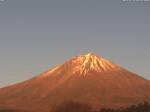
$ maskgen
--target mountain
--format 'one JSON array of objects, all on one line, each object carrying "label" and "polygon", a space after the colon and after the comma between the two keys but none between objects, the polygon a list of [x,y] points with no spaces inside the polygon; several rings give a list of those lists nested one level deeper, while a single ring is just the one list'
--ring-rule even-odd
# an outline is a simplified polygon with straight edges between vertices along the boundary
[{"label": "mountain", "polygon": [[92,53],[87,53],[89,54],[77,56],[67,61],[63,64],[58,65],[39,75],[31,79],[18,84],[13,85],[0,89],[0,109],[14,109],[28,111],[44,112],[48,112],[55,105],[60,104],[68,101],[72,101],[86,103],[90,104],[93,108],[97,109],[101,107],[118,108],[127,106],[145,101],[150,101],[150,81],[143,78],[105,59]]}]

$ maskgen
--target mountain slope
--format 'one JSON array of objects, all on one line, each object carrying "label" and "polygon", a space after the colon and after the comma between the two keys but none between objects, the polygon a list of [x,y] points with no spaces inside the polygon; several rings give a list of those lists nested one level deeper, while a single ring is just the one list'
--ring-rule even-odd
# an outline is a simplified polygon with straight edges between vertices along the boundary
[{"label": "mountain slope", "polygon": [[0,89],[0,108],[6,108],[17,109],[47,112],[53,105],[62,103],[66,101],[74,101],[83,102],[91,104],[94,108],[105,107],[115,107],[117,108],[122,106],[126,106],[146,100],[150,101],[150,82],[147,80],[118,66],[103,58],[94,54],[90,53],[89,54],[77,56],[67,61],[63,64],[55,67],[47,71],[32,79],[19,84],[14,85],[4,88]]}]

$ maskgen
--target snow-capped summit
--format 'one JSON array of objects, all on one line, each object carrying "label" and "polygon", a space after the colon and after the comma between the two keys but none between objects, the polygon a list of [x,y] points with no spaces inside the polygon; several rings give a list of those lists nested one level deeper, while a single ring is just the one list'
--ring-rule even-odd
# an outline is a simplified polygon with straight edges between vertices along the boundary
[{"label": "snow-capped summit", "polygon": [[103,72],[118,70],[119,68],[119,67],[113,64],[109,61],[103,58],[92,53],[87,53],[89,54],[82,55],[75,57],[69,61],[68,62],[69,66],[73,66],[70,68],[74,69],[72,71],[75,73],[79,73],[81,76],[81,74],[85,75],[89,72],[92,71],[99,72]]},{"label": "snow-capped summit", "polygon": [[61,65],[59,65],[48,71],[44,76],[47,76],[53,74],[53,72],[57,73],[61,73],[63,71],[64,73],[64,70],[67,75],[69,73],[79,75],[81,76],[82,75],[86,76],[88,73],[93,72],[105,72],[116,71],[120,69],[120,67],[103,58],[100,56],[98,56],[93,53],[89,53],[87,54],[81,55],[74,57],[71,59],[67,61],[63,64]]}]

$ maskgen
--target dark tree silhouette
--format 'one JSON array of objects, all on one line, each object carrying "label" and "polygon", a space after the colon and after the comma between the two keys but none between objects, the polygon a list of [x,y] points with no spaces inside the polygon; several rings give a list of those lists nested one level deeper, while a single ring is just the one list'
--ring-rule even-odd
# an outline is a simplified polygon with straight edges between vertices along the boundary
[{"label": "dark tree silhouette", "polygon": [[122,109],[106,109],[104,108],[99,111],[100,112],[150,112],[150,104],[147,102],[143,102],[145,103],[141,103],[137,105],[133,105],[129,107]]},{"label": "dark tree silhouette", "polygon": [[93,112],[92,109],[92,107],[88,104],[76,102],[70,101],[69,102],[65,102],[59,105],[57,105],[52,108],[52,112]]}]

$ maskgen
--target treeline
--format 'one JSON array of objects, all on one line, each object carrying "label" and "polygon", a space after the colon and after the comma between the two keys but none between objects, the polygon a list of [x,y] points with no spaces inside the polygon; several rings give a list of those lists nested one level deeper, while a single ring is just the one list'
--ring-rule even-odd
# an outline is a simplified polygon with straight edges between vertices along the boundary
[{"label": "treeline", "polygon": [[150,104],[148,102],[144,102],[139,104],[130,106],[130,107],[118,109],[103,108],[98,110],[98,111],[93,110],[91,106],[89,104],[85,104],[77,102],[65,102],[65,103],[55,106],[54,106],[50,112],[150,112]]},{"label": "treeline", "polygon": [[[70,101],[72,102],[68,101],[70,102],[65,102],[61,104],[53,106],[52,108],[53,109],[48,112],[150,112],[150,104],[148,102],[144,102],[139,104],[130,106],[126,108],[114,109],[108,108],[104,108],[97,110],[93,110],[93,107],[92,109],[91,105],[84,103],[74,102]],[[0,112],[26,112],[28,111],[14,110],[3,110],[5,109],[1,110],[0,108]]]},{"label": "treeline", "polygon": [[0,109],[0,112],[32,112],[34,111],[29,111],[21,110],[9,109]]},{"label": "treeline", "polygon": [[143,102],[145,103],[141,103],[137,105],[133,105],[129,107],[120,109],[104,109],[104,108],[99,111],[100,112],[150,112],[150,104],[147,102]]},{"label": "treeline", "polygon": [[61,104],[53,106],[51,111],[49,112],[92,112],[93,111],[91,105],[83,103],[68,101],[70,102],[64,102]]}]

